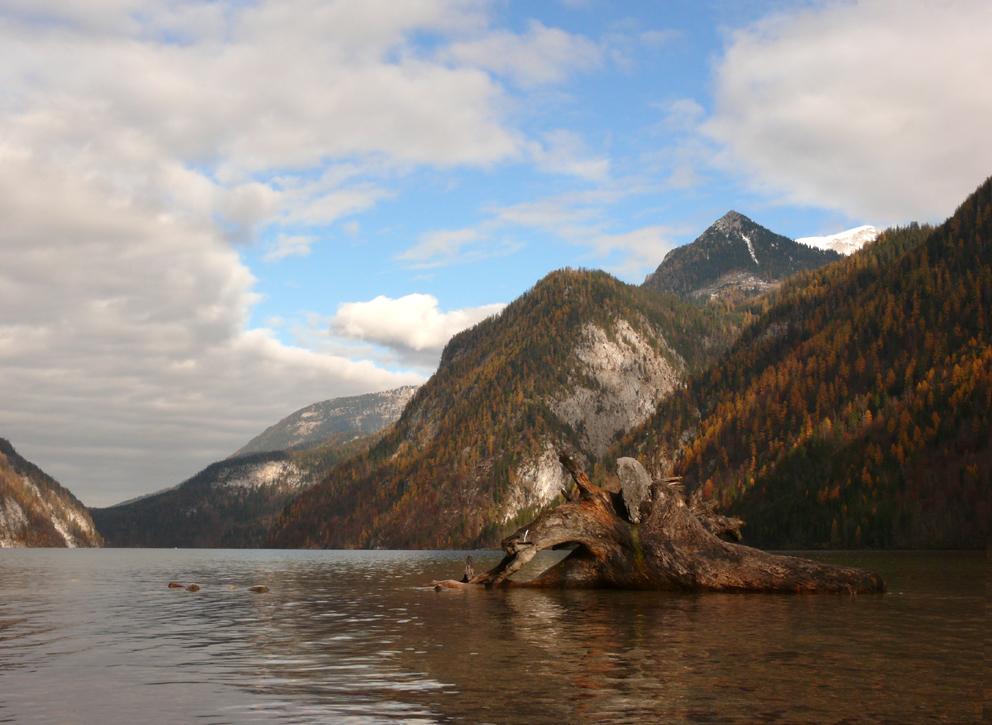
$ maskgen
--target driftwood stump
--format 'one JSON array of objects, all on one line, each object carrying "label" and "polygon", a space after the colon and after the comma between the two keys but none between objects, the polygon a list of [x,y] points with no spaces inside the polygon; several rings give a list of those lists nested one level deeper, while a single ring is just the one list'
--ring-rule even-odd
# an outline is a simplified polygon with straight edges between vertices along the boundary
[{"label": "driftwood stump", "polygon": [[[687,503],[677,479],[653,481],[638,461],[626,457],[617,461],[622,491],[616,494],[592,484],[564,452],[558,456],[576,483],[579,494],[563,505],[544,513],[500,543],[506,555],[497,566],[462,583],[451,580],[431,583],[437,588],[517,586],[561,588],[606,588],[648,590],[811,593],[818,592],[853,593],[886,591],[880,575],[854,568],[830,565],[795,557],[776,555],[722,540],[719,536],[737,536],[744,521],[715,514],[712,506],[695,497]],[[519,583],[507,579],[542,550],[575,546],[567,557],[532,581]]]}]

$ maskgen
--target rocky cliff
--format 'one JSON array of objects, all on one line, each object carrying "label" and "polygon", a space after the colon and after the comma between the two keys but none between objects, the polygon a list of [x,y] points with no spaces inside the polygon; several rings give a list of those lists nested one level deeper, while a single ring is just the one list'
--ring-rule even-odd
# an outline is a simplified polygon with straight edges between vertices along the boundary
[{"label": "rocky cliff", "polygon": [[0,548],[19,547],[93,547],[102,545],[102,540],[86,508],[66,489],[39,468],[21,457],[7,440],[0,438]]}]

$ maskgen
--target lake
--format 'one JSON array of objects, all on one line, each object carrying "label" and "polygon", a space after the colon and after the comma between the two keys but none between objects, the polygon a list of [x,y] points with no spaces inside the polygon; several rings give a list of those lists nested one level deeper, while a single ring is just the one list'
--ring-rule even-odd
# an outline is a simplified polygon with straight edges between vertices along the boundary
[{"label": "lake", "polygon": [[[985,552],[817,552],[813,558],[873,569],[886,577],[890,592],[884,595],[836,596],[685,594],[597,591],[436,591],[422,586],[431,580],[460,577],[466,552],[135,550],[34,550],[0,550],[0,722],[36,723],[245,722],[332,723],[495,723],[499,724],[668,723],[968,723],[982,720],[985,637]],[[479,571],[497,562],[498,552],[475,553]],[[201,586],[197,593],[167,588],[170,581]],[[269,593],[250,593],[251,585],[266,585]],[[542,566],[556,554],[542,552]]]}]

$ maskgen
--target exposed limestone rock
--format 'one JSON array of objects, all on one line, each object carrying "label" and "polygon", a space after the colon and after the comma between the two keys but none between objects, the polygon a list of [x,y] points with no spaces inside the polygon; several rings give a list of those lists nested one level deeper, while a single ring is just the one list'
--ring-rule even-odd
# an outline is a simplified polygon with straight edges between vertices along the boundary
[{"label": "exposed limestone rock", "polygon": [[559,463],[556,448],[552,442],[548,440],[540,457],[523,462],[515,471],[515,481],[504,509],[503,522],[509,521],[515,517],[519,511],[527,507],[542,507],[548,504],[560,493],[566,492],[571,483],[568,476]]},{"label": "exposed limestone rock", "polygon": [[[560,399],[549,401],[549,407],[564,423],[581,432],[585,449],[597,456],[604,455],[617,432],[627,431],[648,419],[655,411],[658,401],[669,394],[679,382],[679,374],[675,367],[626,321],[616,320],[613,339],[601,328],[591,322],[584,327],[584,342],[575,348],[574,355],[579,362],[580,370],[585,379],[574,379],[570,394]],[[681,362],[676,354],[669,352],[672,357]]]},{"label": "exposed limestone rock", "polygon": [[646,470],[635,459],[624,457],[617,460],[618,471],[623,499],[632,523],[637,524],[641,522],[641,507],[644,502],[649,500],[652,481]]},{"label": "exposed limestone rock", "polygon": [[8,441],[0,438],[0,548],[18,548],[28,546],[80,547],[99,546],[102,540],[87,512],[80,502],[53,479],[36,466],[22,458]]},{"label": "exposed limestone rock", "polygon": [[[669,394],[679,382],[679,372],[670,359],[681,365],[682,361],[659,334],[655,345],[621,318],[615,322],[613,335],[591,322],[584,327],[582,341],[571,354],[578,368],[565,398],[548,400],[549,407],[561,421],[580,434],[583,450],[596,456],[604,455],[618,432],[625,432],[647,420],[655,411],[657,402]],[[518,466],[503,511],[502,522],[511,521],[522,509],[546,507],[560,493],[567,493],[573,483],[559,463],[557,451],[562,441],[547,440],[539,457],[525,461]],[[658,346],[667,351],[668,357],[658,351]]]}]

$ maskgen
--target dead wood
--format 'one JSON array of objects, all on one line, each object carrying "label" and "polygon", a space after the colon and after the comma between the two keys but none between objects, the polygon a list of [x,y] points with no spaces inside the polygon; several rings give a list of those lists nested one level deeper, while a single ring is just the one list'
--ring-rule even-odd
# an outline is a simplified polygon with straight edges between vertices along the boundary
[{"label": "dead wood", "polygon": [[[604,588],[658,590],[811,593],[816,592],[854,593],[886,591],[880,575],[854,568],[830,565],[796,557],[776,555],[720,539],[721,534],[740,537],[741,520],[716,514],[713,505],[696,495],[687,503],[678,479],[652,480],[639,461],[624,457],[617,462],[622,491],[616,494],[594,485],[564,452],[558,456],[576,484],[578,495],[555,509],[543,513],[500,543],[506,554],[497,566],[464,582],[431,582],[437,588],[516,586],[567,588]],[[530,582],[510,582],[508,578],[532,559],[538,551],[575,544],[574,550],[563,560]]]}]

